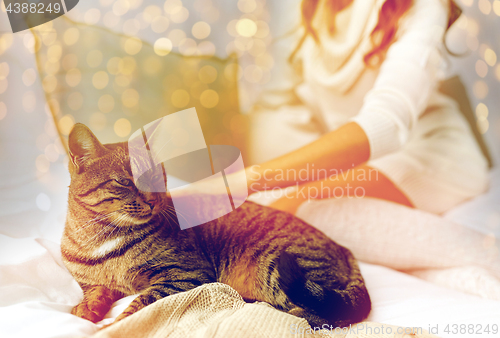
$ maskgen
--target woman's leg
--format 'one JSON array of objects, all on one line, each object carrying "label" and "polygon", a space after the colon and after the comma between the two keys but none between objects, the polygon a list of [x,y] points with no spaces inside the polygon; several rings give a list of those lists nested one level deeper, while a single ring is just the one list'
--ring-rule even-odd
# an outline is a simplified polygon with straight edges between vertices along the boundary
[{"label": "woman's leg", "polygon": [[372,197],[387,200],[411,207],[413,206],[409,199],[405,195],[392,181],[379,171],[367,165],[361,165],[354,168],[322,180],[315,181],[298,186],[294,192],[287,194],[270,205],[271,207],[292,213],[294,213],[301,204],[306,201],[315,199],[336,198],[353,198]]},{"label": "woman's leg", "polygon": [[348,200],[344,198],[336,200],[320,200],[302,204],[296,215],[323,232],[337,243],[350,249],[357,259],[369,263],[381,265],[407,272],[436,284],[493,299],[500,299],[500,243],[494,236],[484,234],[431,213],[378,199],[368,198]]}]

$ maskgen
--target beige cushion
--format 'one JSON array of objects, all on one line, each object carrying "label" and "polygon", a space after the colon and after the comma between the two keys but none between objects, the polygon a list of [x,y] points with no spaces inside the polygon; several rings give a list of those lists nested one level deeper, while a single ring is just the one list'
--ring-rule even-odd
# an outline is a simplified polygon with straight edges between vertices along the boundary
[{"label": "beige cushion", "polygon": [[241,129],[237,92],[236,58],[221,59],[216,57],[186,56],[171,52],[163,56],[157,54],[153,46],[136,38],[117,34],[104,28],[77,23],[62,17],[34,31],[37,41],[36,51],[38,67],[51,110],[56,120],[60,133],[67,136],[74,121],[87,124],[103,143],[126,141],[131,133],[148,123],[163,116],[195,106],[202,126],[207,144],[226,144],[237,145],[235,139]]}]

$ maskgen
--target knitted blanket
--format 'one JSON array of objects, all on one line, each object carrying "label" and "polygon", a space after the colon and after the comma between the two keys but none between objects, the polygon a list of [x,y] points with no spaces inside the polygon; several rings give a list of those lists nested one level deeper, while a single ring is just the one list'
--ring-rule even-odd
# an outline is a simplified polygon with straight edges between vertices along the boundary
[{"label": "knitted blanket", "polygon": [[167,297],[160,300],[125,319],[106,328],[90,337],[95,338],[137,338],[141,337],[154,338],[177,337],[181,338],[198,337],[210,338],[241,337],[320,337],[343,338],[366,338],[373,337],[382,338],[411,337],[428,338],[437,337],[424,331],[405,335],[405,328],[383,324],[368,322],[360,323],[344,329],[327,327],[312,329],[305,320],[277,310],[266,303],[245,303],[239,294],[229,286],[221,283],[213,283],[203,285],[192,290]]}]

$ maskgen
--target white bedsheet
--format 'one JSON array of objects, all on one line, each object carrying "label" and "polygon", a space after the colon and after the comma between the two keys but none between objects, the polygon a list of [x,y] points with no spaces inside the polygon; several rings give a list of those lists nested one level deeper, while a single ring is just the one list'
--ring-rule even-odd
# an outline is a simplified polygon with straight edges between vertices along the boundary
[{"label": "white bedsheet", "polygon": [[[74,316],[69,313],[72,307],[80,301],[83,293],[63,265],[60,256],[58,242],[37,238],[25,238],[19,239],[3,236],[0,239],[0,336],[12,338],[37,337],[69,337],[89,335],[97,331],[98,326],[86,320]],[[453,331],[453,325],[474,324],[475,328],[500,322],[500,302],[491,300],[483,299],[433,285],[411,276],[384,267],[362,263],[361,267],[373,302],[373,310],[368,319],[371,321],[408,327],[420,327],[442,337],[471,337],[468,333],[460,335],[446,334],[445,330],[447,325]],[[117,302],[107,317],[116,317],[134,297],[127,297]],[[111,319],[106,319],[101,323],[108,323]]]}]

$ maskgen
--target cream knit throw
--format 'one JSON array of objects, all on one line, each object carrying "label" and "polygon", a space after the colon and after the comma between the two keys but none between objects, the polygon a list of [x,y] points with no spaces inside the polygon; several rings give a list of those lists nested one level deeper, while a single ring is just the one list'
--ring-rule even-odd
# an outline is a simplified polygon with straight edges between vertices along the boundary
[{"label": "cream knit throw", "polygon": [[[229,286],[221,283],[212,283],[203,285],[190,291],[173,295],[156,302],[133,315],[96,333],[92,338],[137,338],[141,337],[154,338],[177,337],[181,338],[196,337],[212,338],[241,337],[321,337],[344,338],[365,338],[372,337],[383,338],[410,337],[431,338],[436,336],[425,333],[410,335],[397,334],[397,327],[384,324],[365,322],[348,333],[337,333],[333,331],[312,333],[306,320],[276,310],[266,303],[257,303],[247,304],[236,291]],[[381,333],[382,327],[385,333],[390,330],[391,334]]]}]

